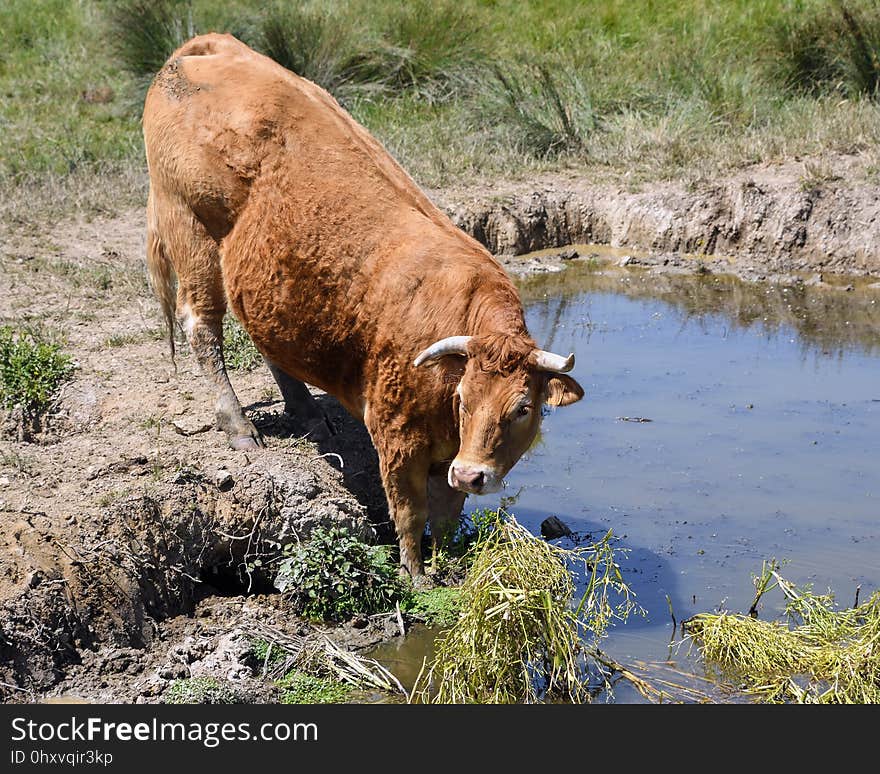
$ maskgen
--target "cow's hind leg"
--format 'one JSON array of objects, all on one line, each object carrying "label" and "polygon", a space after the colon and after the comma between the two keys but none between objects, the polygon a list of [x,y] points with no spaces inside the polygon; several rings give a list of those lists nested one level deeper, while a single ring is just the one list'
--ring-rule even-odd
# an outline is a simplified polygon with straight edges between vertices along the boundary
[{"label": "cow's hind leg", "polygon": [[191,306],[182,306],[181,322],[187,334],[190,346],[198,361],[203,374],[211,381],[216,395],[215,414],[217,427],[226,433],[230,446],[235,449],[251,449],[264,446],[258,431],[246,416],[230,382],[225,367],[222,344],[222,323],[224,311],[198,315],[193,312]]},{"label": "cow's hind leg", "polygon": [[218,246],[186,204],[167,196],[160,207],[155,205],[154,195],[151,190],[151,206],[148,220],[149,242],[154,245],[156,254],[170,261],[178,277],[176,313],[204,375],[211,383],[216,397],[216,419],[218,428],[226,432],[230,445],[237,449],[255,448],[262,445],[259,433],[245,416],[227,375],[223,354],[222,321],[227,309]]},{"label": "cow's hind leg", "polygon": [[335,435],[335,430],[326,415],[303,382],[290,376],[285,372],[270,362],[264,359],[280,390],[285,404],[285,413],[294,418],[311,434],[318,432]]}]

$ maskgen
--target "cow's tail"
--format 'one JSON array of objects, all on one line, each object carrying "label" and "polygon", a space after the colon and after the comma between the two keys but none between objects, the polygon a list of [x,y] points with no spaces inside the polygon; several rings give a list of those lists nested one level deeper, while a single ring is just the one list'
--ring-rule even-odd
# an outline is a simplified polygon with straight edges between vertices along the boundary
[{"label": "cow's tail", "polygon": [[167,337],[172,362],[176,370],[175,351],[176,294],[176,275],[158,230],[156,220],[153,214],[152,196],[148,204],[147,251],[147,267],[152,287],[160,302],[165,320]]}]

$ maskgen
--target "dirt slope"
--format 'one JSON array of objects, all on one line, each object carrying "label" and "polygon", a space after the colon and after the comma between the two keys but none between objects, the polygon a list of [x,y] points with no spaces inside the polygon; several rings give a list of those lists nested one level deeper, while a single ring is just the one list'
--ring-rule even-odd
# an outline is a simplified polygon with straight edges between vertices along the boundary
[{"label": "dirt slope", "polygon": [[794,161],[782,165],[749,167],[725,181],[706,181],[688,186],[680,182],[655,184],[635,190],[605,184],[597,185],[573,173],[478,191],[459,189],[435,193],[455,222],[497,254],[517,254],[575,243],[597,243],[648,251],[720,257],[733,266],[747,264],[762,273],[820,271],[839,273],[880,275],[880,185],[856,180],[851,170],[855,159],[840,156],[828,165],[824,180],[809,179],[803,163]]}]

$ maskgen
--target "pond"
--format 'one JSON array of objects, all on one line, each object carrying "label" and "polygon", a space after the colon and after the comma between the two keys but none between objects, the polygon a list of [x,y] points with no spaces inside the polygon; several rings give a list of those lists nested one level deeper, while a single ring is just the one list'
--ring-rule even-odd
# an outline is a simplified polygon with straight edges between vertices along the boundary
[{"label": "pond", "polygon": [[[680,621],[696,613],[721,609],[746,613],[754,595],[751,579],[766,558],[787,561],[782,574],[797,584],[813,583],[815,591],[833,590],[840,604],[852,604],[858,587],[864,601],[880,582],[880,294],[876,289],[745,283],[729,277],[682,275],[604,268],[580,260],[559,273],[529,277],[519,282],[530,331],[542,347],[564,354],[576,352],[574,375],[586,389],[585,400],[547,415],[539,442],[509,474],[506,488],[496,496],[469,498],[465,510],[498,506],[501,497],[513,499],[509,510],[536,535],[544,518],[557,515],[573,530],[599,538],[610,528],[629,552],[621,566],[648,615],[614,628],[602,648],[623,664],[670,662],[685,671],[701,672],[700,663],[675,634],[671,615]],[[638,694],[620,682],[614,701],[640,701]],[[774,595],[763,604],[761,617],[773,617],[782,604]]]}]

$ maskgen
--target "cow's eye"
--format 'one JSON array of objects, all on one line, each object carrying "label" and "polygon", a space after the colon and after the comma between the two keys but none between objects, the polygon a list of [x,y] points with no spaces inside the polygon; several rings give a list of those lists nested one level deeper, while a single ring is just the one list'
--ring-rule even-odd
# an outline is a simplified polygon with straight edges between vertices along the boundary
[{"label": "cow's eye", "polygon": [[532,409],[531,405],[526,404],[518,407],[516,411],[515,416],[518,418],[526,417],[531,413]]}]

